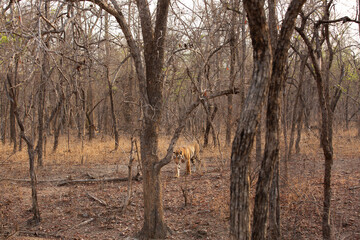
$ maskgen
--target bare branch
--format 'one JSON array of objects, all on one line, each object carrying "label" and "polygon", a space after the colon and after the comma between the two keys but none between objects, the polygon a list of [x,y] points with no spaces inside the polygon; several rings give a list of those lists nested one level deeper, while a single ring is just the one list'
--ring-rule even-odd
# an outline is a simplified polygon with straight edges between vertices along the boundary
[{"label": "bare branch", "polygon": [[162,167],[163,167],[171,162],[174,147],[176,143],[179,138],[181,133],[185,126],[186,122],[186,121],[192,112],[201,102],[201,101],[205,99],[208,100],[221,96],[232,94],[237,94],[240,92],[238,88],[233,88],[235,89],[230,89],[217,92],[210,94],[206,92],[191,104],[188,107],[184,114],[180,117],[178,127],[176,128],[172,138],[169,145],[166,156],[160,161],[159,162],[155,164],[154,168],[158,171],[160,171]]}]

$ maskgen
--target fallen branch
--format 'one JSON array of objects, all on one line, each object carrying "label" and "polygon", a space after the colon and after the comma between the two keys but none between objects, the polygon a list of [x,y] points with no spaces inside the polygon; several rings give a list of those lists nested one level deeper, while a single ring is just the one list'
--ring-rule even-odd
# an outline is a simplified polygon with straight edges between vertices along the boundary
[{"label": "fallen branch", "polygon": [[[103,179],[71,179],[73,180],[67,179],[61,179],[41,180],[37,180],[37,183],[44,183],[59,182],[57,186],[63,186],[69,184],[93,183],[102,182],[119,182],[128,181],[128,178],[107,178]],[[4,181],[17,182],[22,182],[29,183],[32,181],[29,179],[22,179],[6,178],[2,178],[1,177],[0,182]],[[132,177],[132,180],[139,181],[142,179],[140,175],[140,173],[139,172],[136,176]]]},{"label": "fallen branch", "polygon": [[[72,184],[92,183],[105,182],[121,182],[128,181],[128,180],[127,176],[126,178],[113,178],[95,179],[79,179],[67,180],[63,180],[56,186],[62,186]],[[132,180],[139,181],[140,179],[140,178],[139,174],[133,177],[132,176]]]},{"label": "fallen branch", "polygon": [[54,233],[45,233],[37,231],[18,231],[18,235],[17,236],[35,237],[48,238],[64,239],[64,236]]},{"label": "fallen branch", "polygon": [[[44,183],[59,182],[58,185],[58,186],[62,186],[70,184],[92,183],[103,182],[119,182],[128,181],[128,178],[107,178],[103,179],[63,179],[43,180],[38,180],[37,183]],[[0,182],[4,181],[19,182],[24,182],[29,183],[32,181],[29,179],[22,179],[6,178],[2,178],[1,177]],[[136,176],[132,177],[132,180],[139,181],[142,179],[140,175],[140,173],[139,172]]]},{"label": "fallen branch", "polygon": [[353,187],[349,187],[349,190],[353,190],[358,189],[360,188],[360,186],[355,186]]},{"label": "fallen branch", "polygon": [[[22,179],[6,178],[2,178],[1,177],[0,182],[3,181],[19,182],[29,182],[32,180],[28,179]],[[58,180],[38,180],[37,183],[55,182],[64,181],[60,179],[56,179]]]},{"label": "fallen branch", "polygon": [[72,228],[77,228],[81,226],[85,225],[95,220],[95,218],[91,218],[87,220],[86,220],[75,226]]},{"label": "fallen branch", "polygon": [[87,193],[87,196],[91,199],[96,201],[102,205],[105,206],[107,206],[107,203],[104,201],[94,196],[89,193]]}]

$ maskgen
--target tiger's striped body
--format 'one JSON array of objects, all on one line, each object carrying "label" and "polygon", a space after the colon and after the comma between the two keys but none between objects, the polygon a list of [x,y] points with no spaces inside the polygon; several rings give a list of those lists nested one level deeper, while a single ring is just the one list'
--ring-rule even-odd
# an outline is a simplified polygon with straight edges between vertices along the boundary
[{"label": "tiger's striped body", "polygon": [[197,142],[193,142],[193,143],[187,145],[183,147],[178,147],[174,152],[174,161],[176,164],[176,177],[180,177],[180,170],[181,168],[180,163],[182,163],[186,162],[186,174],[190,175],[191,173],[191,162],[194,167],[194,173],[196,170],[196,165],[201,166],[200,153],[200,148],[198,143]]}]

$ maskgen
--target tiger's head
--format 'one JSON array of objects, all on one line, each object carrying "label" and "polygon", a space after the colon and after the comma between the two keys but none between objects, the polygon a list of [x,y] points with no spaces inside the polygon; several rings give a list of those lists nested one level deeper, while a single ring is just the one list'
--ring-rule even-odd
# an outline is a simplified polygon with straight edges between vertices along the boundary
[{"label": "tiger's head", "polygon": [[183,148],[180,148],[176,149],[173,153],[173,158],[175,162],[175,163],[179,163],[181,160],[182,164],[184,161],[185,163],[184,150]]}]

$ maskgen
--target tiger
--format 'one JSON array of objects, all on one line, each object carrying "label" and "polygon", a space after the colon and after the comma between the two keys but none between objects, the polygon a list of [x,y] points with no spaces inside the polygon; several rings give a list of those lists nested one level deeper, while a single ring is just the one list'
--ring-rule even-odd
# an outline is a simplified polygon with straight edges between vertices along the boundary
[{"label": "tiger", "polygon": [[176,177],[178,178],[180,175],[180,162],[184,163],[185,161],[186,163],[186,173],[187,175],[191,175],[191,162],[194,167],[194,173],[196,170],[196,165],[198,165],[200,170],[201,165],[200,154],[200,148],[198,143],[197,142],[193,142],[193,143],[187,145],[183,147],[179,147],[175,149],[173,157],[174,161],[176,164]]}]

